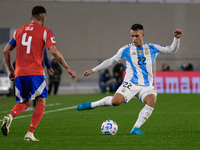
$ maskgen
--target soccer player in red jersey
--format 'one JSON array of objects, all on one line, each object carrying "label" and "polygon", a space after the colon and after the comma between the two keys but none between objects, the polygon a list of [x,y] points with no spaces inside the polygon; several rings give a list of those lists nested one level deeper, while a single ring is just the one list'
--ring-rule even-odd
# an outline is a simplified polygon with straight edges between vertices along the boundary
[{"label": "soccer player in red jersey", "polygon": [[[75,79],[76,75],[75,71],[68,66],[62,55],[57,48],[55,39],[51,31],[47,28],[43,26],[45,22],[46,18],[46,11],[44,7],[40,6],[35,6],[32,10],[32,16],[31,18],[32,22],[23,26],[19,28],[14,32],[10,41],[6,46],[4,50],[4,56],[8,67],[10,72],[9,76],[10,80],[15,80],[15,89],[16,101],[21,102],[14,106],[9,115],[4,117],[3,122],[1,129],[2,133],[6,136],[9,132],[10,125],[14,117],[15,117],[24,111],[31,104],[31,100],[36,100],[36,104],[35,109],[33,113],[32,118],[29,129],[27,133],[24,138],[24,140],[29,141],[40,141],[35,138],[33,133],[41,120],[44,112],[46,98],[48,95],[45,76],[44,75],[44,70],[42,64],[43,52],[46,45],[47,48],[58,62],[65,68],[70,75],[72,79]],[[15,70],[14,69],[11,60],[11,51],[16,47],[17,52]]]}]

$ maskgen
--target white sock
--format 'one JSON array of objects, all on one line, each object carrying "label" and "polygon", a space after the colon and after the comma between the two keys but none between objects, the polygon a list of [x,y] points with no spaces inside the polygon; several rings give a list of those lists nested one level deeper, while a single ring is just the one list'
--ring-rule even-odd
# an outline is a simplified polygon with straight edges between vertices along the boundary
[{"label": "white sock", "polygon": [[106,97],[105,97],[102,99],[91,103],[92,108],[95,108],[101,106],[112,106],[112,96],[108,96]]},{"label": "white sock", "polygon": [[9,116],[13,119],[12,115],[10,113]]},{"label": "white sock", "polygon": [[151,107],[146,104],[140,112],[137,120],[135,124],[134,123],[134,127],[136,127],[141,128],[139,127],[145,123],[145,122],[149,117],[152,113],[154,109],[154,108]]}]

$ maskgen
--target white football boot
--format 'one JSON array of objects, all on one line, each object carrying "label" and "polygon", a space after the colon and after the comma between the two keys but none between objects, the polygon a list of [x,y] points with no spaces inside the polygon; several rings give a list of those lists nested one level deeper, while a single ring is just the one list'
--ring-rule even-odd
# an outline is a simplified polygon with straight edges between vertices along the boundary
[{"label": "white football boot", "polygon": [[32,133],[28,131],[24,138],[25,141],[40,141],[34,137],[33,133]]},{"label": "white football boot", "polygon": [[8,114],[10,115],[4,116],[3,123],[1,127],[2,134],[5,136],[7,136],[9,132],[9,129],[13,119],[11,115],[12,114]]}]

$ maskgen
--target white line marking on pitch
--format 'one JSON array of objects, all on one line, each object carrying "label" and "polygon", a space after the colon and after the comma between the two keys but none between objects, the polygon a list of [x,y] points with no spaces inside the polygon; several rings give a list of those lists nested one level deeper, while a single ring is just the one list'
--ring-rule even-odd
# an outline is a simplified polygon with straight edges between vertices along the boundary
[{"label": "white line marking on pitch", "polygon": [[[60,103],[57,103],[53,104],[48,104],[44,106],[46,107],[44,108],[53,106],[62,105]],[[9,113],[11,111],[3,111],[0,113]],[[32,111],[31,107],[27,107],[31,109],[28,110],[24,110],[27,111]]]},{"label": "white line marking on pitch", "polygon": [[[48,114],[48,113],[62,111],[76,108],[78,106],[71,106],[73,107],[68,107],[54,110],[44,111],[44,114]],[[16,119],[28,117],[33,115],[31,114],[22,116],[14,117],[14,119]],[[0,120],[1,123],[3,120]]]}]

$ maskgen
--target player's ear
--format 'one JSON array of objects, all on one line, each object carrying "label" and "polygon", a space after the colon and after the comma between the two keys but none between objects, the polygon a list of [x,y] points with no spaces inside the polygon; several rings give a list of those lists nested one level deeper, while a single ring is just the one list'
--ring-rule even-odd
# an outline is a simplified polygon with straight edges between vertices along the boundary
[{"label": "player's ear", "polygon": [[142,31],[139,33],[143,36],[141,37],[144,37],[144,31],[143,30],[139,30]]},{"label": "player's ear", "polygon": [[144,33],[142,31],[142,38],[144,38]]},{"label": "player's ear", "polygon": [[45,23],[46,17],[45,15],[42,19],[42,22]]}]

